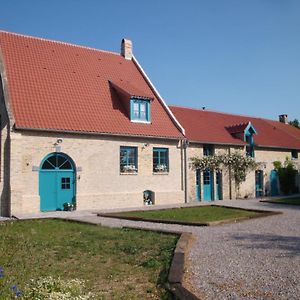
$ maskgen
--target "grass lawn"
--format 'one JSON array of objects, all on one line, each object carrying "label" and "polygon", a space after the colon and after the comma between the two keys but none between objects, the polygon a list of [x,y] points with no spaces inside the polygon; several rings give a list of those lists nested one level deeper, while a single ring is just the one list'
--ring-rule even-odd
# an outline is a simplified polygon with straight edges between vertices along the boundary
[{"label": "grass lawn", "polygon": [[124,229],[114,229],[98,226],[69,222],[61,220],[31,220],[28,221],[0,222],[0,266],[4,271],[0,277],[0,299],[13,299],[6,296],[12,293],[11,286],[15,284],[20,291],[26,290],[26,285],[33,279],[50,276],[64,280],[77,279],[86,281],[85,292],[90,291],[95,294],[97,299],[169,299],[170,296],[164,287],[172,257],[179,236],[138,230]]},{"label": "grass lawn", "polygon": [[205,223],[210,222],[227,220],[234,219],[245,218],[257,216],[259,213],[252,211],[248,211],[232,208],[228,208],[216,206],[198,206],[200,207],[178,208],[170,209],[166,209],[151,211],[136,211],[120,213],[113,215],[118,215],[124,217],[136,217],[146,219],[151,219],[182,222]]},{"label": "grass lawn", "polygon": [[296,205],[300,205],[300,198],[298,197],[294,197],[296,198],[290,198],[276,199],[272,199],[269,201],[268,202],[274,203],[285,204]]}]

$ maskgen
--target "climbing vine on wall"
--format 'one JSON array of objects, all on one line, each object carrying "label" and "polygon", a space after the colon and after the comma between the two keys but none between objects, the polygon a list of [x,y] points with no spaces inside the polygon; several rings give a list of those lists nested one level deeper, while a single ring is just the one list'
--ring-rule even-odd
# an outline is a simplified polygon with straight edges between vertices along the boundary
[{"label": "climbing vine on wall", "polygon": [[245,156],[242,152],[235,152],[231,154],[223,154],[208,156],[201,158],[195,157],[191,158],[191,165],[193,169],[197,169],[201,171],[207,170],[211,170],[224,169],[231,170],[233,178],[234,178],[236,187],[238,192],[242,182],[246,181],[246,175],[251,171],[258,169],[261,164],[256,162],[253,158],[249,156]]}]

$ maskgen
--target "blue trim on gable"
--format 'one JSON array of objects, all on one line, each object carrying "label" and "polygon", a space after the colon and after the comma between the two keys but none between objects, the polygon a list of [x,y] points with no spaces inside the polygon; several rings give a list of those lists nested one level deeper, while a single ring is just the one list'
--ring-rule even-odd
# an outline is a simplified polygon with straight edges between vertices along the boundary
[{"label": "blue trim on gable", "polygon": [[251,156],[249,157],[254,157],[254,141],[253,134],[257,134],[257,132],[253,125],[252,125],[250,121],[244,131],[244,139],[248,144],[248,146],[246,146],[246,155]]},{"label": "blue trim on gable", "polygon": [[248,135],[258,134],[257,133],[257,132],[255,128],[252,124],[250,121],[244,131],[245,136]]}]

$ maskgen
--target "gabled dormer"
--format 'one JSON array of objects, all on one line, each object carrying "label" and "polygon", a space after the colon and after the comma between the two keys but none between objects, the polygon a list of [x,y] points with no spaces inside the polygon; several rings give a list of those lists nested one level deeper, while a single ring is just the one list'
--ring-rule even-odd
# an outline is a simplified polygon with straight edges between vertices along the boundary
[{"label": "gabled dormer", "polygon": [[127,81],[119,80],[121,81],[115,82],[109,81],[110,86],[115,90],[118,95],[120,100],[125,108],[129,118],[131,122],[142,123],[151,123],[151,103],[153,100],[153,96],[144,92],[142,92],[137,88],[132,85]]},{"label": "gabled dormer", "polygon": [[248,123],[243,123],[231,126],[226,127],[227,131],[234,137],[242,140],[246,142],[247,143],[246,148],[246,155],[249,156],[254,157],[254,139],[253,135],[258,133],[254,127],[251,123],[252,122],[246,122]]}]

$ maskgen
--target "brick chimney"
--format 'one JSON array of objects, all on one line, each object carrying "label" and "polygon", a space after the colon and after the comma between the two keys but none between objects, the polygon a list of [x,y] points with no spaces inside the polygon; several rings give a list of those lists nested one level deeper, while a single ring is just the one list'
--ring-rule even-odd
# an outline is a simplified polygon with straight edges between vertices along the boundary
[{"label": "brick chimney", "polygon": [[281,114],[283,115],[279,115],[279,121],[282,123],[288,124],[288,115],[286,114]]},{"label": "brick chimney", "polygon": [[121,54],[125,59],[130,60],[131,60],[133,55],[132,49],[132,47],[133,49],[131,40],[127,39],[123,38],[125,39],[122,39],[121,46]]}]

